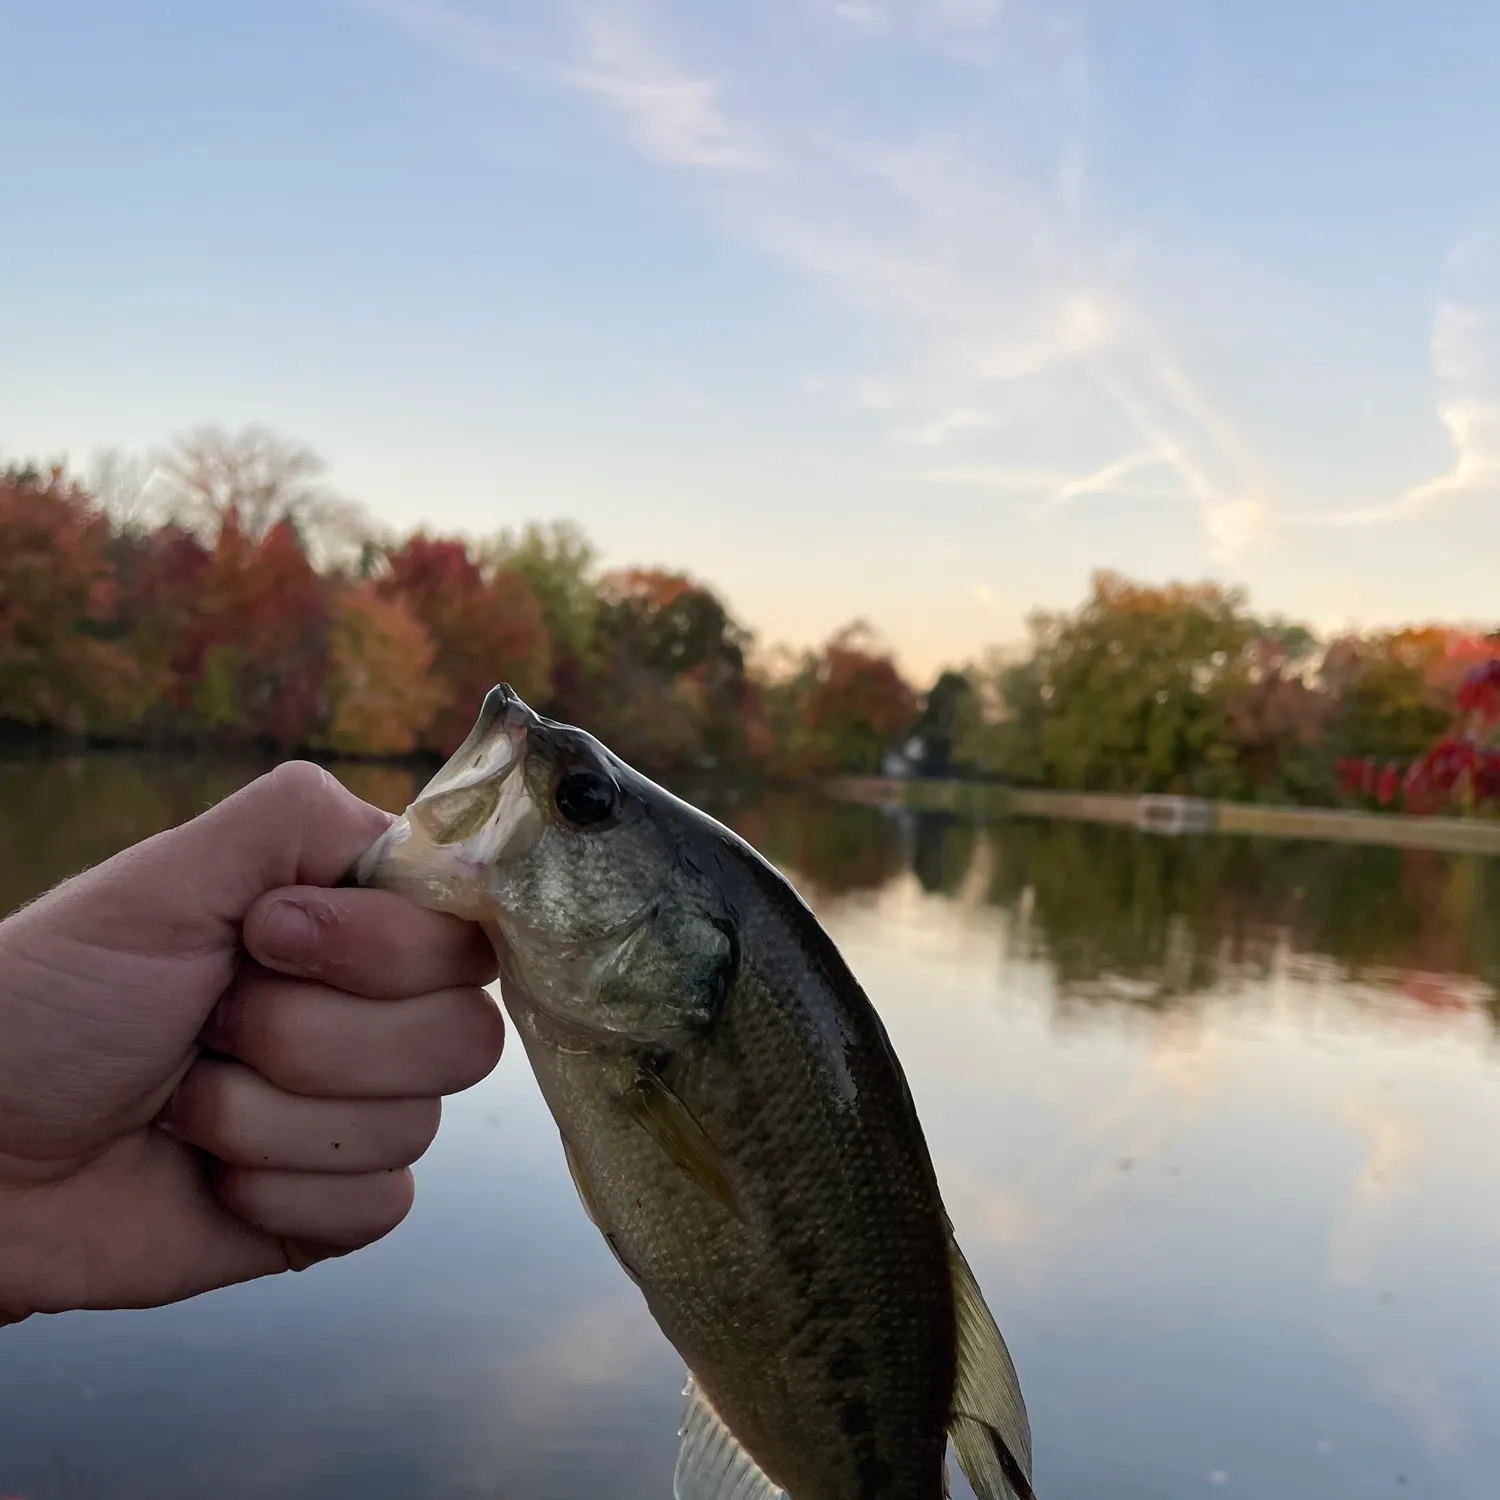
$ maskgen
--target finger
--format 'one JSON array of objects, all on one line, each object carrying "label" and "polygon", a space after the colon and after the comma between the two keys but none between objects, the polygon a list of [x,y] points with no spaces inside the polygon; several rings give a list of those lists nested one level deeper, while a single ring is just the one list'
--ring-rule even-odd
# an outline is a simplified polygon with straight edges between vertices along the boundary
[{"label": "finger", "polygon": [[270,892],[251,907],[244,921],[244,940],[249,953],[266,967],[287,974],[317,978],[337,988],[372,998],[403,997],[451,987],[489,983],[498,972],[494,950],[481,928],[451,916],[428,911],[386,891],[293,887]]},{"label": "finger", "polygon": [[178,1138],[230,1164],[309,1172],[359,1173],[412,1165],[427,1149],[436,1135],[442,1108],[437,1098],[409,1098],[378,1101],[306,1098],[284,1092],[242,1064],[206,1060],[195,1063],[157,1123]]},{"label": "finger", "polygon": [[348,1250],[367,1245],[389,1233],[405,1218],[413,1202],[414,1180],[409,1169],[359,1174],[335,1174],[227,1167],[220,1172],[215,1188],[221,1201],[241,1220],[283,1241],[297,1241],[336,1250]]},{"label": "finger", "polygon": [[311,981],[292,980],[249,966],[218,1005],[201,1037],[207,1046],[245,1062],[282,1090],[302,1096],[341,1099],[390,1099],[446,1095],[474,1086],[492,1071],[502,1053],[505,1027],[499,1008],[484,990],[469,985],[403,1000],[377,1001],[359,998]]}]

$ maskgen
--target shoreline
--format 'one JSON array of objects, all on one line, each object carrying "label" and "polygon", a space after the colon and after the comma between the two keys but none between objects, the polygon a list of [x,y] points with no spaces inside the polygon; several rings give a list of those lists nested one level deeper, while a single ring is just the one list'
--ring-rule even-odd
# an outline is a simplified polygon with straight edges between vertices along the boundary
[{"label": "shoreline", "polygon": [[1129,826],[1164,836],[1230,835],[1380,845],[1455,853],[1500,855],[1500,820],[1204,800],[1190,798],[1025,789],[985,782],[842,776],[824,783],[825,792],[838,800],[948,814],[982,823],[1020,818],[1045,818]]}]

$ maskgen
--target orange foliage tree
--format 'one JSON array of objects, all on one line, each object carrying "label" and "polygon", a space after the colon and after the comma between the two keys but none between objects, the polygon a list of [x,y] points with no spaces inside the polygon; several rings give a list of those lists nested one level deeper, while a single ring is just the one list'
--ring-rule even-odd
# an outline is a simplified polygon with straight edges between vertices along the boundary
[{"label": "orange foliage tree", "polygon": [[124,712],[131,695],[131,661],[118,644],[103,637],[115,619],[116,589],[108,549],[111,534],[105,517],[90,506],[89,497],[57,468],[44,476],[33,469],[12,470],[0,476],[0,716],[23,724],[82,733]]},{"label": "orange foliage tree", "polygon": [[383,599],[374,583],[345,591],[339,599],[330,637],[330,721],[322,742],[335,751],[371,755],[402,755],[412,752],[438,712],[447,705],[446,688],[430,674],[435,652],[432,638],[401,597]]},{"label": "orange foliage tree", "polygon": [[520,573],[502,567],[486,578],[461,541],[429,538],[419,533],[387,554],[388,572],[375,586],[380,599],[403,601],[431,638],[435,653],[431,667],[445,691],[443,704],[421,735],[422,746],[449,755],[467,735],[486,692],[499,681],[509,681],[523,697],[540,702],[547,696],[550,671],[550,641],[535,594]]}]

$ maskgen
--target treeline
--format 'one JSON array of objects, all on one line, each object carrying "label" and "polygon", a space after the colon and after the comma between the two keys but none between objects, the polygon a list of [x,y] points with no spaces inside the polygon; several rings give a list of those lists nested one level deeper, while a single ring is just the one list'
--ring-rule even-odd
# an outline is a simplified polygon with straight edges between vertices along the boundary
[{"label": "treeline", "polygon": [[232,436],[209,428],[147,463],[101,462],[87,484],[59,467],[14,466],[0,475],[0,725],[131,742],[261,746],[373,757],[445,756],[462,740],[488,687],[506,679],[544,713],[585,726],[643,769],[703,768],[782,779],[889,770],[1002,778],[1023,785],[1293,802],[1476,808],[1499,800],[1500,636],[1433,625],[1320,640],[1304,625],[1253,614],[1242,592],[1212,584],[1143,585],[1103,572],[1078,610],[1033,615],[1025,646],[945,674],[921,694],[863,625],[848,626],[817,651],[763,653],[709,585],[657,567],[603,571],[586,537],[566,523],[504,531],[486,539],[386,534],[324,487],[317,457],[256,428]]},{"label": "treeline", "polygon": [[917,713],[917,698],[886,651],[859,625],[771,672],[751,666],[752,637],[709,586],[678,573],[648,567],[601,572],[592,546],[570,524],[532,525],[479,540],[418,534],[391,539],[321,485],[316,457],[254,428],[233,436],[209,429],[182,440],[148,466],[112,459],[87,484],[61,467],[13,466],[0,475],[0,721],[23,728],[113,741],[300,749],[369,757],[446,756],[462,741],[489,686],[506,679],[541,712],[586,726],[628,759],[649,769],[700,768],[798,778],[839,770],[871,771]]},{"label": "treeline", "polygon": [[963,774],[998,776],[1022,785],[1128,793],[1158,793],[1324,805],[1341,801],[1425,811],[1480,808],[1500,797],[1500,753],[1493,744],[1500,707],[1500,635],[1431,624],[1320,641],[1306,625],[1254,615],[1242,592],[1212,584],[1149,586],[1100,572],[1080,609],[1032,616],[1027,647],[939,681],[927,696],[920,728],[924,760]]}]

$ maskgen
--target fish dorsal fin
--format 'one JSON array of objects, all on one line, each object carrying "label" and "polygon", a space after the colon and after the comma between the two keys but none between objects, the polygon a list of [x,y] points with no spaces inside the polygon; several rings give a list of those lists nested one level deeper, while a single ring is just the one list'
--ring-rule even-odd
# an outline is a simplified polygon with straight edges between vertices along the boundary
[{"label": "fish dorsal fin", "polygon": [[643,1069],[623,1097],[631,1116],[648,1132],[671,1161],[689,1178],[732,1213],[739,1214],[734,1194],[721,1154],[702,1126],[679,1097],[657,1073]]},{"label": "fish dorsal fin", "polygon": [[1029,1422],[1014,1365],[967,1262],[950,1233],[949,1254],[957,1333],[957,1368],[949,1433],[955,1457],[980,1500],[1036,1500],[1030,1483],[1031,1451]]},{"label": "fish dorsal fin", "polygon": [[782,1489],[767,1477],[732,1435],[689,1373],[684,1393],[688,1401],[680,1436],[681,1440],[674,1477],[673,1500],[786,1500]]}]

